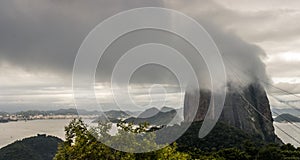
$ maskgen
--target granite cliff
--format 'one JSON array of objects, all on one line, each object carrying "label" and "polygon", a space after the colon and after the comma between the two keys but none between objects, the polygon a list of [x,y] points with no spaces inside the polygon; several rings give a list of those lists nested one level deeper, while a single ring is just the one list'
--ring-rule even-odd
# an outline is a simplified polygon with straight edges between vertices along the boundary
[{"label": "granite cliff", "polygon": [[[260,84],[254,83],[242,88],[236,88],[229,86],[228,88],[224,106],[222,113],[218,121],[222,121],[230,125],[245,131],[248,133],[256,134],[260,136],[262,140],[269,142],[273,142],[277,141],[277,137],[274,132],[273,121],[270,109],[269,101],[265,91],[263,87]],[[200,100],[198,105],[194,103],[195,96],[195,92],[187,92],[185,96],[184,105],[184,120],[189,122],[194,121],[200,121],[204,120],[210,101],[211,92],[206,90],[200,90]],[[192,119],[191,107],[196,107],[199,106],[197,112],[196,116]]]}]

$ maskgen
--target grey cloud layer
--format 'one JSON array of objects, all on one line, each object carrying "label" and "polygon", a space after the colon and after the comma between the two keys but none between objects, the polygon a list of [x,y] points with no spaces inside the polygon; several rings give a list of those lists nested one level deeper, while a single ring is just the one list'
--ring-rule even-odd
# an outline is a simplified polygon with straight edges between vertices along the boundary
[{"label": "grey cloud layer", "polygon": [[[268,80],[266,68],[271,77],[299,77],[300,61],[287,61],[277,58],[266,61],[267,67],[262,61],[269,57],[289,51],[300,53],[300,32],[299,27],[300,15],[298,2],[292,0],[290,4],[275,0],[273,6],[266,2],[256,1],[247,5],[247,1],[239,2],[228,0],[223,1],[199,0],[184,1],[172,0],[141,1],[137,0],[126,1],[120,0],[89,0],[85,1],[77,0],[9,0],[11,1],[0,1],[0,80],[2,84],[1,89],[5,89],[6,94],[2,94],[1,106],[8,106],[12,102],[11,106],[18,107],[23,102],[13,101],[26,93],[32,92],[47,95],[56,94],[56,92],[49,92],[44,87],[66,87],[69,93],[72,69],[78,48],[85,37],[93,27],[105,19],[121,11],[138,7],[153,6],[160,6],[178,10],[196,19],[211,35],[222,53],[230,81],[236,81],[235,73],[246,83],[259,79]],[[109,80],[113,66],[126,49],[147,42],[159,42],[170,45],[185,55],[199,73],[202,84],[207,85],[210,81],[205,63],[199,56],[195,58],[196,51],[181,39],[174,35],[167,35],[168,33],[148,31],[143,33],[135,32],[123,37],[107,50],[106,54],[100,62],[97,76],[98,80],[105,82]],[[139,69],[133,78],[133,84],[142,82],[149,83],[177,83],[176,78],[170,71],[157,66],[149,66]],[[298,84],[282,84],[277,86],[299,93]],[[57,97],[50,100],[41,99],[33,103],[41,103],[53,101],[58,102],[52,106],[63,103],[62,98]]]},{"label": "grey cloud layer", "polygon": [[69,73],[71,72],[77,51],[84,38],[93,27],[106,18],[123,10],[146,5],[157,6],[161,2],[147,2],[133,1],[125,3],[126,2],[120,0],[106,1],[72,1],[64,0],[66,1],[33,0],[16,1],[0,1],[0,36],[0,57],[1,61],[8,61],[12,64],[21,66],[27,69],[35,71],[42,70],[48,70],[56,72]]},{"label": "grey cloud layer", "polygon": [[[211,1],[192,1],[185,3],[177,1],[153,1],[149,2],[131,1],[126,3],[122,1],[51,1],[44,0],[40,1],[26,1],[2,1],[0,7],[0,24],[1,22],[0,31],[1,35],[0,44],[0,52],[1,60],[23,67],[32,72],[47,71],[67,76],[71,73],[76,53],[82,41],[87,34],[93,27],[104,19],[120,11],[136,7],[151,6],[165,6],[177,9],[186,13],[197,19],[205,27],[215,40],[223,55],[232,61],[237,68],[236,72],[248,81],[259,77],[263,79],[267,79],[265,71],[265,67],[261,60],[264,55],[264,51],[258,47],[247,43],[230,32],[224,31],[229,24],[240,23],[248,26],[248,20],[257,21],[263,21],[264,17],[260,18],[255,15],[243,21],[245,15],[237,13]],[[201,73],[202,77],[207,77],[207,72],[202,62],[192,62],[197,66],[196,68]],[[159,77],[151,74],[141,74],[141,80],[147,80]],[[171,74],[167,72],[161,72],[162,75],[169,75],[161,81],[165,82],[173,78]],[[112,60],[114,56],[104,62],[105,68],[111,68]],[[109,69],[104,71],[104,79],[109,73]],[[183,46],[185,53],[192,51]],[[206,79],[202,81],[210,81]]]},{"label": "grey cloud layer", "polygon": [[[233,0],[215,1],[205,1],[201,0],[199,1],[193,0],[188,2],[178,1],[168,1],[171,6],[188,14],[195,17],[201,17],[203,20],[206,17],[211,20],[219,27],[237,34],[248,42],[257,44],[265,50],[267,54],[267,58],[271,57],[277,54],[281,54],[287,52],[291,52],[300,53],[300,31],[299,27],[300,15],[300,2],[296,0],[292,0],[285,2],[279,0],[263,1],[256,0],[252,1],[243,0],[238,2]],[[300,63],[294,62],[291,63],[282,59],[273,59],[275,60],[266,61],[267,69],[268,73],[272,76],[299,76],[297,68],[300,68]]]}]

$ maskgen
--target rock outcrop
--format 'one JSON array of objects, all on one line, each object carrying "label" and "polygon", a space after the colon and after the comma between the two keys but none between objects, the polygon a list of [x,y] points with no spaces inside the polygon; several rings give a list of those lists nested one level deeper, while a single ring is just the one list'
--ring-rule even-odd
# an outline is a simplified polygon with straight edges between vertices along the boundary
[{"label": "rock outcrop", "polygon": [[[244,89],[238,88],[228,87],[226,98],[223,110],[219,120],[224,122],[230,125],[238,128],[247,132],[260,135],[262,139],[268,142],[275,142],[277,137],[274,132],[273,121],[272,117],[268,98],[264,89],[260,84],[250,84],[249,86],[242,88]],[[205,90],[200,90],[200,100],[198,105],[192,103],[195,103],[194,99],[196,93],[189,92],[185,94],[184,109],[184,120],[189,122],[194,121],[200,121],[204,120],[207,111],[210,103],[210,99],[211,93]],[[199,106],[197,112],[196,116],[194,118],[190,115],[194,114],[190,112],[194,109],[191,107],[196,107]]]}]

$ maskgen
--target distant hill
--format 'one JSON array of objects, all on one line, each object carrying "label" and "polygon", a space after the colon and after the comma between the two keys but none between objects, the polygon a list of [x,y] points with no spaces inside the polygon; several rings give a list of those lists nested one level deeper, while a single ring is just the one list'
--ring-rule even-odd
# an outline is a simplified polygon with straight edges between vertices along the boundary
[{"label": "distant hill", "polygon": [[116,118],[108,117],[104,115],[101,115],[97,117],[97,118],[92,121],[92,123],[109,123],[107,122],[117,123],[121,122],[121,119]]},{"label": "distant hill", "polygon": [[99,115],[96,119],[91,122],[93,123],[106,123],[110,121],[110,122],[117,123],[122,119],[124,119],[130,117],[130,115],[124,111],[116,110],[113,110],[104,112],[105,114],[105,115],[103,114]]},{"label": "distant hill", "polygon": [[85,115],[96,115],[102,113],[99,111],[89,111],[81,109],[70,108],[68,109],[62,109],[51,111],[46,111],[50,114],[63,115],[78,115],[76,114]]},{"label": "distant hill", "polygon": [[129,117],[129,113],[128,115],[125,111],[117,110],[112,110],[104,112],[107,117],[112,118],[118,119],[121,118],[121,119],[124,118],[128,118]]},{"label": "distant hill", "polygon": [[281,109],[273,107],[272,110],[274,116],[274,114],[277,115],[279,113],[284,113],[291,114],[296,116],[300,116],[300,109],[294,108],[285,108]]},{"label": "distant hill", "polygon": [[[137,117],[140,118],[149,118],[155,116],[157,113],[162,112],[169,112],[173,110],[176,110],[176,114],[174,118],[167,124],[169,125],[180,124],[183,120],[183,108],[177,109],[176,109],[169,107],[163,106],[165,107],[162,107],[159,111],[158,109],[153,107],[153,108],[148,109],[142,113]],[[171,117],[167,117],[165,118],[169,118]]]},{"label": "distant hill", "polygon": [[141,111],[123,111],[129,115],[136,117],[143,112]]},{"label": "distant hill", "polygon": [[0,160],[52,160],[55,155],[57,151],[58,145],[59,143],[63,142],[62,140],[56,137],[43,135],[39,135],[34,137],[26,138],[20,141],[17,141],[4,147],[0,149]]},{"label": "distant hill", "polygon": [[147,122],[152,125],[165,125],[169,124],[176,115],[176,110],[170,110],[172,111],[164,112],[159,111],[158,113],[151,117],[146,118],[142,118],[136,117],[138,118],[133,117],[126,119],[125,122],[130,123],[138,124],[142,123]]},{"label": "distant hill", "polygon": [[138,118],[148,118],[153,116],[159,113],[160,112],[157,108],[153,107],[151,108],[145,110],[145,111],[138,115]]},{"label": "distant hill", "polygon": [[[136,112],[125,111],[113,110],[104,112],[105,114],[106,115],[102,114],[92,121],[92,123],[105,123],[110,122],[117,123],[123,120],[126,122],[131,122],[135,124],[144,123],[142,122],[147,122],[154,125],[180,124],[183,120],[182,114],[183,108],[176,110],[173,108],[168,107],[164,107],[160,110],[154,107],[151,108],[147,109],[143,112],[141,113],[140,111]],[[138,114],[137,118],[135,115],[137,115]]]},{"label": "distant hill", "polygon": [[283,114],[282,114],[278,116],[273,120],[276,122],[287,122],[285,121],[294,122],[300,122],[300,118],[297,117],[287,113]]},{"label": "distant hill", "polygon": [[174,108],[163,106],[165,107],[162,107],[160,111],[163,112],[167,112],[173,110],[174,110]]}]

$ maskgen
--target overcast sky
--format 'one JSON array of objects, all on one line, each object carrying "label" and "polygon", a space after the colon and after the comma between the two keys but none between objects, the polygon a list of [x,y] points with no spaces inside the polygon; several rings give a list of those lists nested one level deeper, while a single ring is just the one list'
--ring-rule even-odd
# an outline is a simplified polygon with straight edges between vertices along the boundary
[{"label": "overcast sky", "polygon": [[[263,1],[255,0],[250,1],[246,0],[221,0],[217,1],[209,0],[192,0],[188,1],[170,0],[158,0],[148,1],[132,0],[128,1],[118,0],[33,0],[1,0],[0,6],[0,111],[9,111],[33,109],[49,110],[53,109],[74,107],[72,92],[72,68],[78,50],[83,40],[94,27],[105,19],[119,12],[133,8],[154,6],[170,8],[180,11],[197,20],[211,35],[222,53],[239,68],[239,75],[248,80],[256,76],[267,81],[268,80],[276,86],[294,93],[300,93],[300,0],[290,0],[286,1],[278,0]],[[138,81],[149,83],[161,82],[161,86],[152,86],[152,97],[149,96],[149,87],[141,83],[133,83],[131,88],[132,98],[135,102],[141,105],[156,106],[166,105],[176,107],[182,107],[182,94],[175,83],[173,75],[166,71],[162,71],[158,73],[151,73],[155,68],[144,67],[137,73]],[[100,102],[104,105],[104,109],[113,109],[109,85],[106,81],[109,76],[107,69],[102,74],[98,75],[98,82],[96,86],[97,96]],[[284,104],[278,102],[270,96],[272,106],[284,108]],[[103,63],[109,68],[114,57],[108,57]],[[278,94],[276,90],[269,88],[268,93],[272,94]],[[124,37],[123,42],[129,41],[135,37]],[[289,100],[300,100],[295,97],[283,97]],[[160,77],[154,74],[165,75]],[[183,48],[185,45],[177,45]],[[158,37],[162,35],[157,33]],[[153,35],[155,33],[147,33]],[[156,70],[164,70],[160,68]]]}]

